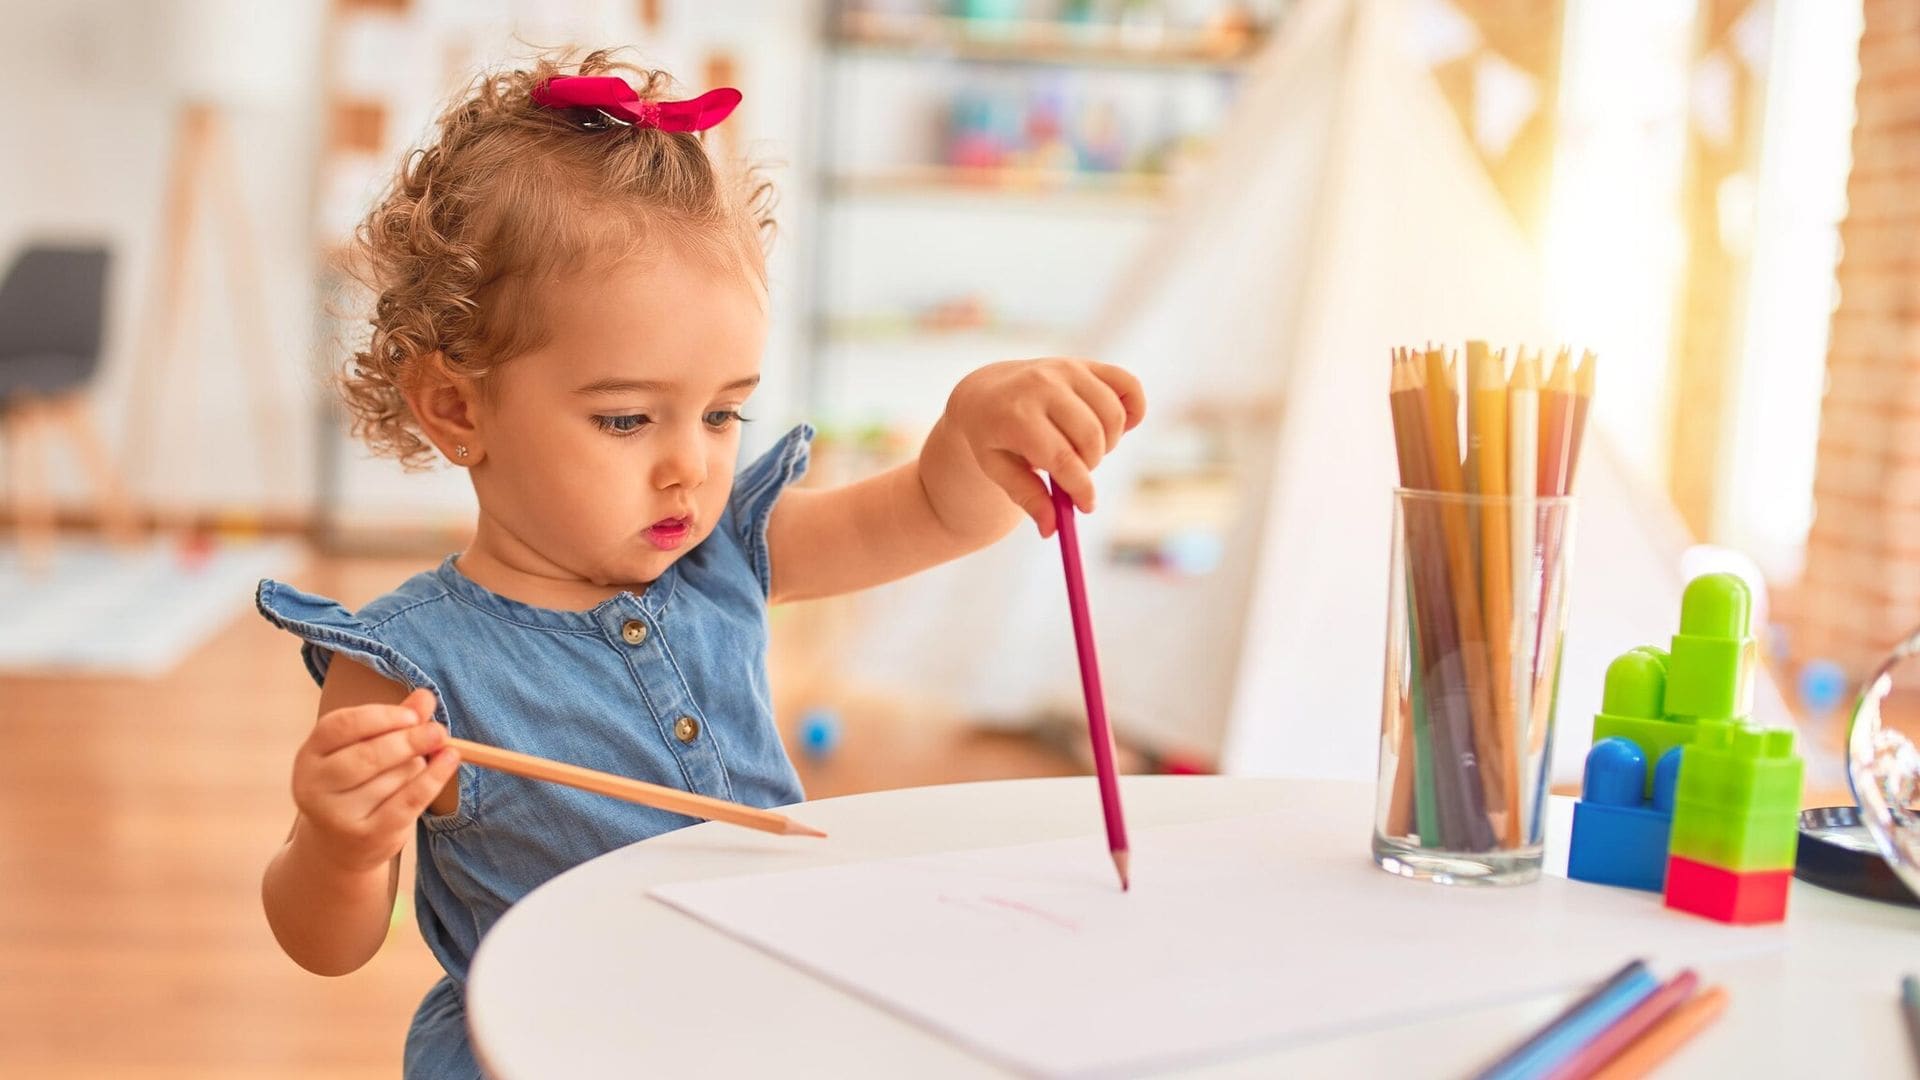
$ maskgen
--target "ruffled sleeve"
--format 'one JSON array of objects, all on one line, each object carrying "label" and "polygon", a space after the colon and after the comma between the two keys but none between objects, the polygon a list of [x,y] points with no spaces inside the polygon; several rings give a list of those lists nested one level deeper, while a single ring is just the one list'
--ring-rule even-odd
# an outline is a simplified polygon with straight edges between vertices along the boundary
[{"label": "ruffled sleeve", "polygon": [[729,516],[764,596],[771,594],[771,576],[767,529],[773,507],[783,490],[804,475],[809,464],[810,444],[816,431],[809,425],[801,424],[786,434],[769,450],[737,473],[729,505]]},{"label": "ruffled sleeve", "polygon": [[427,687],[439,698],[439,690],[425,672],[379,636],[377,629],[330,599],[306,593],[278,581],[262,579],[256,593],[257,608],[268,621],[302,639],[301,655],[314,682],[323,685],[333,654],[347,655],[388,679],[412,689]]}]

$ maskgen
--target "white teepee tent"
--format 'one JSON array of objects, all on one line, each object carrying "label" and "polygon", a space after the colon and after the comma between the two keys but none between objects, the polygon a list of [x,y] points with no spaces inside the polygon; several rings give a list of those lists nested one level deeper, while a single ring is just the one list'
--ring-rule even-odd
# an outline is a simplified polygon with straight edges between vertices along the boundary
[{"label": "white teepee tent", "polygon": [[[1407,37],[1408,15],[1400,0],[1303,0],[1248,76],[1215,160],[1118,288],[1085,351],[1138,373],[1150,392],[1150,420],[1195,406],[1267,401],[1278,407],[1243,475],[1244,507],[1218,570],[1201,579],[1173,580],[1089,558],[1089,586],[1111,713],[1124,728],[1218,754],[1223,772],[1369,778],[1376,764],[1394,458],[1387,403],[1387,352],[1392,345],[1436,341],[1546,342],[1538,255],[1509,213]],[[892,590],[885,618],[854,651],[863,673],[889,673],[918,690],[940,692],[983,714],[1021,713],[1041,704],[1075,707],[1078,689],[1057,552],[1025,530],[1014,542]],[[1556,776],[1576,777],[1605,668],[1614,655],[1638,644],[1665,644],[1677,625],[1683,534],[1669,505],[1635,492],[1597,430],[1582,458],[1569,635],[1564,654]],[[1100,469],[1101,512],[1082,522],[1082,542],[1096,552],[1139,463],[1126,446]],[[1762,678],[1755,710],[1776,723],[1787,715],[1776,691]]]}]

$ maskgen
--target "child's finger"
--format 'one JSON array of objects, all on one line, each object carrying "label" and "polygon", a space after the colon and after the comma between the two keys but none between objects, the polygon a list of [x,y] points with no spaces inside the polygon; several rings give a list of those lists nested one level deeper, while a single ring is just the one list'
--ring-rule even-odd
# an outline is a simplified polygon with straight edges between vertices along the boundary
[{"label": "child's finger", "polygon": [[414,711],[422,722],[431,720],[436,710],[437,702],[434,692],[424,687],[414,689],[402,702],[402,706]]},{"label": "child's finger", "polygon": [[1106,435],[1105,444],[1107,452],[1111,452],[1130,425],[1124,404],[1119,394],[1085,367],[1078,367],[1074,379],[1075,388],[1082,400],[1099,418]]},{"label": "child's finger", "polygon": [[422,814],[453,776],[460,760],[457,749],[446,747],[434,754],[423,771],[392,794],[369,815],[368,822],[372,827],[382,830],[402,828],[410,824]]},{"label": "child's finger", "polygon": [[1052,455],[1048,460],[1046,468],[1053,483],[1068,494],[1077,510],[1082,513],[1092,513],[1095,505],[1095,490],[1091,474],[1085,463],[1076,455],[1069,452]]},{"label": "child's finger", "polygon": [[428,767],[428,759],[418,756],[411,756],[404,761],[378,774],[361,785],[341,794],[347,816],[355,820],[369,817],[387,798],[410,782]]},{"label": "child's finger", "polygon": [[1106,431],[1099,418],[1088,403],[1076,396],[1065,396],[1050,403],[1047,409],[1048,418],[1068,441],[1083,464],[1090,468],[1097,466],[1108,450]]},{"label": "child's finger", "polygon": [[385,733],[413,726],[420,722],[420,714],[404,705],[379,705],[354,706],[329,712],[318,720],[308,739],[308,749],[318,756],[325,757],[347,747]]},{"label": "child's finger", "polygon": [[373,777],[413,757],[419,757],[445,746],[446,729],[436,723],[423,723],[394,730],[348,746],[324,758],[321,763],[322,786],[327,790],[342,792],[358,787]]},{"label": "child's finger", "polygon": [[1127,430],[1134,428],[1142,421],[1146,412],[1146,401],[1143,386],[1137,378],[1123,368],[1095,361],[1088,361],[1086,367],[1093,375],[1112,389],[1119,397],[1125,412]]},{"label": "child's finger", "polygon": [[1006,451],[994,450],[980,456],[979,461],[983,471],[995,484],[1002,488],[1020,509],[1034,520],[1043,537],[1050,535],[1054,527],[1054,512],[1050,497],[1043,482],[1018,456]]}]

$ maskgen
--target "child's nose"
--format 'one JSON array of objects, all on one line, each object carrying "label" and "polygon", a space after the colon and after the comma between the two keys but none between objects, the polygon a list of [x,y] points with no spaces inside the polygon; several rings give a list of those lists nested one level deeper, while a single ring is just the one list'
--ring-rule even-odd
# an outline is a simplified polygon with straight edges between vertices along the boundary
[{"label": "child's nose", "polygon": [[705,448],[699,431],[679,432],[655,465],[656,486],[662,489],[673,487],[696,487],[703,483],[707,473]]}]

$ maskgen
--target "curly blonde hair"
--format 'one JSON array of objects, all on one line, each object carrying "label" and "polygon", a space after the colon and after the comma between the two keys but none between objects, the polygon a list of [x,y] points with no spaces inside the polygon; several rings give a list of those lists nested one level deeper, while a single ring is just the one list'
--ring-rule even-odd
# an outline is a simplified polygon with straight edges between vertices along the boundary
[{"label": "curly blonde hair", "polygon": [[665,239],[766,284],[764,255],[772,236],[772,187],[754,167],[723,168],[698,135],[615,125],[589,130],[566,112],[537,106],[530,95],[549,78],[567,75],[619,75],[646,100],[660,100],[673,85],[670,75],[617,61],[610,49],[571,59],[571,52],[545,54],[528,67],[482,74],[438,119],[433,138],[405,158],[389,188],[356,230],[350,258],[357,277],[374,293],[371,338],[344,363],[338,382],[357,438],[410,469],[425,467],[435,456],[403,397],[427,362],[443,362],[449,371],[480,382],[498,365],[542,344],[545,332],[533,294],[541,280],[618,260]]}]

